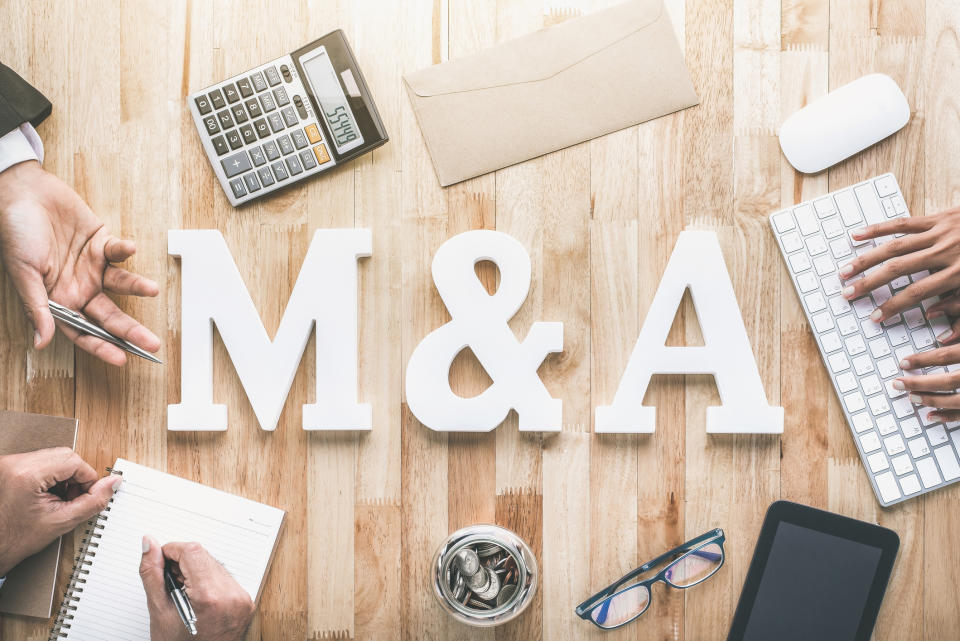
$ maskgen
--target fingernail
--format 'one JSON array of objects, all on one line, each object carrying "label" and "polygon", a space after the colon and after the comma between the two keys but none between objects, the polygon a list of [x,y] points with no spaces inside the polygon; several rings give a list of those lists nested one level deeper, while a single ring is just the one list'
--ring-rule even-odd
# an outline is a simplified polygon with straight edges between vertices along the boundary
[{"label": "fingernail", "polygon": [[839,273],[841,277],[846,277],[852,274],[854,270],[852,264],[847,264],[840,269]]},{"label": "fingernail", "polygon": [[870,319],[876,322],[880,322],[883,315],[881,310],[877,307],[870,315]]},{"label": "fingernail", "polygon": [[853,297],[855,290],[854,286],[847,286],[842,289],[842,296],[847,299],[849,299]]},{"label": "fingernail", "polygon": [[899,380],[894,380],[892,384],[892,387],[897,390],[905,390],[905,387],[903,382]]},{"label": "fingernail", "polygon": [[39,347],[41,340],[41,336],[39,332],[35,332],[34,337],[34,346],[35,348]]},{"label": "fingernail", "polygon": [[952,330],[947,330],[949,331],[945,331],[936,337],[939,342],[943,342],[953,334]]},{"label": "fingernail", "polygon": [[904,359],[900,361],[899,365],[901,369],[906,370],[912,369],[910,361]]},{"label": "fingernail", "polygon": [[142,539],[142,554],[145,554],[149,552],[151,548],[151,544],[150,539],[145,535]]},{"label": "fingernail", "polygon": [[922,400],[920,396],[916,394],[910,394],[909,397],[910,402],[915,405],[922,405]]},{"label": "fingernail", "polygon": [[867,228],[859,228],[852,231],[852,235],[857,236],[861,236],[865,234],[867,230],[865,229]]},{"label": "fingernail", "polygon": [[930,412],[927,417],[929,421],[938,421],[942,420],[942,418],[940,414],[934,412]]},{"label": "fingernail", "polygon": [[117,478],[114,482],[112,486],[113,492],[115,493],[119,491],[122,485],[122,478]]}]

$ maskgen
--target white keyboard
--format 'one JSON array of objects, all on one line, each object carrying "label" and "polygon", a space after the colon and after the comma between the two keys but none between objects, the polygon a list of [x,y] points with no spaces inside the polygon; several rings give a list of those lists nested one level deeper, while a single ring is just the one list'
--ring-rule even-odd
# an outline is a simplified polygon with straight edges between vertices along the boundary
[{"label": "white keyboard", "polygon": [[[959,480],[960,422],[940,423],[927,420],[931,408],[912,406],[907,393],[893,389],[892,380],[903,374],[898,364],[906,355],[937,348],[936,336],[950,328],[944,316],[927,321],[925,310],[940,299],[933,297],[879,325],[868,318],[875,308],[911,283],[930,275],[927,271],[903,276],[857,300],[847,302],[842,296],[838,269],[857,256],[893,238],[889,236],[872,241],[853,241],[849,232],[867,225],[910,215],[894,175],[887,174],[770,215],[771,225],[847,419],[862,460],[881,506],[888,506]],[[960,365],[905,372],[909,375],[952,371]]]}]

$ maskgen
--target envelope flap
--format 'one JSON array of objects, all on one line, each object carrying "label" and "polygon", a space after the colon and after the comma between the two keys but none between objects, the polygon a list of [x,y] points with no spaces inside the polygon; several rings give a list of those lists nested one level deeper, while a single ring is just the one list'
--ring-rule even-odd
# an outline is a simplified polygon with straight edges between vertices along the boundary
[{"label": "envelope flap", "polygon": [[632,1],[523,36],[479,53],[454,60],[409,74],[405,78],[411,90],[418,96],[426,97],[542,80],[550,77],[656,22],[663,13],[662,0],[632,0]]}]

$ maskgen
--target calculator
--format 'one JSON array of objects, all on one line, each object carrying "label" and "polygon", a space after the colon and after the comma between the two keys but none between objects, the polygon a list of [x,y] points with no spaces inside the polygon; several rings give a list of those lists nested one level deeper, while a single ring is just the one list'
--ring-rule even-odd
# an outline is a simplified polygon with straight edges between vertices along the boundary
[{"label": "calculator", "polygon": [[388,137],[355,58],[342,30],[336,30],[293,52],[188,96],[188,104],[210,163],[231,204],[235,207],[325,171],[383,145]]}]

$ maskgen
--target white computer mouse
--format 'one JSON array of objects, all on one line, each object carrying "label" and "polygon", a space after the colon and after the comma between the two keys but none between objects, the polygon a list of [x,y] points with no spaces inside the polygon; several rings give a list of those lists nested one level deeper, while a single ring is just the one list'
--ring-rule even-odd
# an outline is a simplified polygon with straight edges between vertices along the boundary
[{"label": "white computer mouse", "polygon": [[895,81],[887,75],[877,73],[864,76],[837,89],[809,104],[789,117],[781,126],[779,137],[783,153],[794,168],[803,173],[817,173],[861,151],[900,130],[909,121],[910,109],[905,96]]}]

